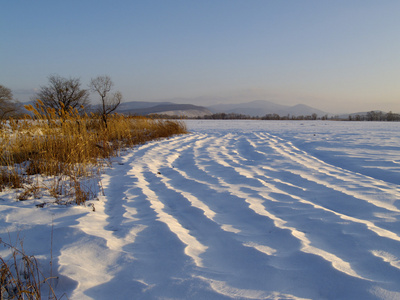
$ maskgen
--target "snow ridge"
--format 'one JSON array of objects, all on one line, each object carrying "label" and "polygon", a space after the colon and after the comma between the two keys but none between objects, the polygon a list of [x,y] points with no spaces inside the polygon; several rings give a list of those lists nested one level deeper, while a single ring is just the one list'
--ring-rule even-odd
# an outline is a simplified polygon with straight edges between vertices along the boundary
[{"label": "snow ridge", "polygon": [[[88,207],[67,209],[68,217],[52,210],[55,226],[65,224],[56,233],[64,232],[65,240],[56,251],[58,270],[61,275],[59,285],[70,289],[70,299],[310,299],[395,299],[400,297],[400,194],[399,185],[385,179],[377,168],[376,175],[350,163],[347,168],[330,154],[338,149],[326,139],[316,141],[315,134],[305,135],[312,127],[298,129],[298,123],[270,123],[267,129],[259,122],[223,127],[217,125],[229,123],[189,121],[190,134],[145,144],[123,155],[103,176],[104,195],[94,202],[96,211],[92,213]],[[12,205],[4,205],[1,211],[8,214],[1,221],[11,230],[26,211],[14,211]],[[390,166],[392,174],[399,176],[395,168],[371,149],[365,159],[385,167]],[[354,134],[352,141],[359,144],[363,138],[357,129],[343,129],[340,122],[334,125],[341,134]],[[361,157],[361,150],[349,150],[348,161]],[[390,153],[389,161],[400,162],[400,154]],[[319,133],[332,136],[331,130],[318,127]],[[400,131],[395,135],[390,131],[391,138],[400,141]],[[371,147],[381,147],[380,141],[376,139],[376,145]],[[386,132],[381,130],[383,140]],[[295,138],[293,132],[301,133]]]}]

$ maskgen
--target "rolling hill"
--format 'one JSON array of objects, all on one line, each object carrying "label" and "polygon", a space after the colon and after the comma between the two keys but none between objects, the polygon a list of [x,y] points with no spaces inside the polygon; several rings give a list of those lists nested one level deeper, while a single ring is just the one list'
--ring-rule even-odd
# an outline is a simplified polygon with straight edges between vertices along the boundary
[{"label": "rolling hill", "polygon": [[213,113],[204,107],[190,104],[177,104],[169,102],[125,102],[127,103],[122,103],[117,112],[126,114],[139,115],[162,114],[171,116],[173,115],[180,116],[195,117],[207,115],[211,115]]},{"label": "rolling hill", "polygon": [[[208,107],[190,104],[179,104],[168,101],[149,102],[141,101],[136,101],[122,102],[116,111],[119,113],[134,115],[147,115],[156,114],[181,116],[185,116],[191,118],[201,117],[211,115],[215,113],[230,113],[246,115],[252,117],[262,117],[268,114],[277,114],[281,116],[307,116],[316,113],[319,117],[331,114],[303,104],[291,106],[284,105],[264,100],[256,100],[256,101],[234,104],[219,104],[208,106]],[[99,104],[90,106],[90,111],[96,111],[100,108]],[[33,102],[23,104],[34,104]],[[24,110],[24,114],[29,112]]]}]

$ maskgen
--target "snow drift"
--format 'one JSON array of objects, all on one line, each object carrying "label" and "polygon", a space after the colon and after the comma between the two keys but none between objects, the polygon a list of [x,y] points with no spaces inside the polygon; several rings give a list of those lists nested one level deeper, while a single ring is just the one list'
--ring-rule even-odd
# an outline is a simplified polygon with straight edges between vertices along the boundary
[{"label": "snow drift", "polygon": [[[25,251],[37,257],[46,270],[50,259],[50,236],[53,227],[53,266],[59,277],[54,286],[59,294],[66,292],[70,299],[362,299],[398,299],[400,295],[400,145],[400,123],[230,121],[187,121],[190,134],[148,143],[127,152],[115,161],[102,177],[104,195],[90,202],[96,207],[51,206],[40,209],[34,207],[34,201],[15,202],[11,191],[0,193],[0,238],[13,240],[23,238]],[[6,249],[0,249],[2,257],[9,255]]]}]

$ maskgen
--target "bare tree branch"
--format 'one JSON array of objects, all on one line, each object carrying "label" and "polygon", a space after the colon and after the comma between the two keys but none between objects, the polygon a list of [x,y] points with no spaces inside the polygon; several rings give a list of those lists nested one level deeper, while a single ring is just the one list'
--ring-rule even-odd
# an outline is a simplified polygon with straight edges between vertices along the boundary
[{"label": "bare tree branch", "polygon": [[89,97],[89,91],[81,88],[80,79],[76,78],[71,78],[67,79],[62,77],[58,75],[52,75],[48,77],[49,82],[49,86],[42,86],[39,92],[36,96],[36,98],[41,100],[45,106],[53,108],[60,110],[63,106],[67,109],[71,107],[80,110],[90,104]]},{"label": "bare tree branch", "polygon": [[91,91],[98,93],[101,99],[101,104],[100,113],[102,117],[105,126],[107,127],[107,121],[108,115],[115,111],[121,103],[122,99],[122,94],[119,92],[114,93],[113,95],[109,95],[110,92],[114,84],[109,76],[103,75],[105,76],[99,76],[91,80],[89,87],[90,86]]},{"label": "bare tree branch", "polygon": [[15,115],[19,112],[19,107],[17,103],[13,98],[13,95],[10,89],[1,85],[0,86],[0,119]]}]

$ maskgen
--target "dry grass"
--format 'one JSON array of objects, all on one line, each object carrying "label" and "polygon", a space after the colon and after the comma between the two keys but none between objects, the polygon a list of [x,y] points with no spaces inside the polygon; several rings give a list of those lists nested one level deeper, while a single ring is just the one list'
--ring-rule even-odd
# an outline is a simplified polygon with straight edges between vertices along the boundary
[{"label": "dry grass", "polygon": [[177,121],[148,119],[143,117],[128,117],[116,114],[109,117],[107,129],[100,118],[94,114],[88,115],[82,115],[75,109],[63,109],[57,110],[45,107],[39,99],[35,106],[25,106],[34,116],[16,120],[11,119],[6,123],[0,124],[0,192],[5,188],[23,188],[27,189],[21,200],[27,198],[38,191],[28,191],[31,187],[32,175],[54,176],[55,186],[47,188],[54,195],[62,195],[64,190],[69,195],[74,195],[76,204],[84,203],[91,195],[90,191],[85,191],[82,187],[80,179],[90,177],[98,177],[100,169],[107,158],[119,155],[121,150],[151,140],[168,137],[177,134],[187,133],[184,123]]},{"label": "dry grass", "polygon": [[52,277],[47,277],[40,271],[38,262],[35,257],[26,255],[24,251],[22,241],[19,246],[14,246],[0,239],[0,245],[8,248],[11,252],[10,259],[7,261],[0,256],[0,299],[30,299],[34,300],[39,299],[44,299],[42,292],[44,290],[44,286],[49,291],[49,295],[48,299],[57,299],[51,284]]}]

